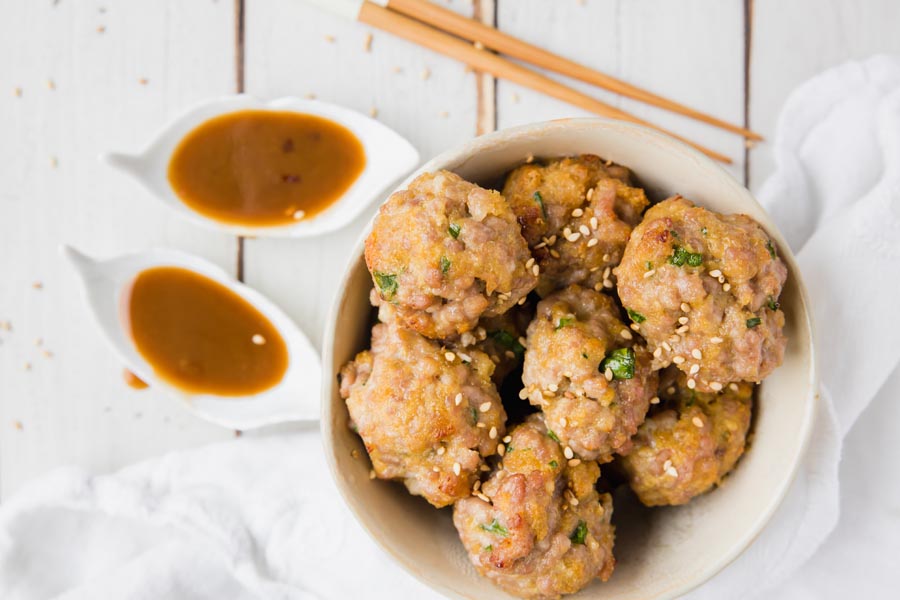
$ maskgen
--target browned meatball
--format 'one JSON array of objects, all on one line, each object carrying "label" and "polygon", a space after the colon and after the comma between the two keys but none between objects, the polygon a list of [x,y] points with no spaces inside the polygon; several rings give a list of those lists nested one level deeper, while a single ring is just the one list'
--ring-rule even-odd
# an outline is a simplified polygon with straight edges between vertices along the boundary
[{"label": "browned meatball", "polygon": [[766,234],[754,220],[745,215],[721,215],[697,206],[682,197],[673,197],[648,210],[643,221],[633,232],[620,265],[616,270],[619,296],[653,352],[655,369],[674,363],[689,376],[687,385],[700,391],[719,391],[731,381],[760,381],[782,362],[786,341],[783,331],[784,315],[778,307],[778,299],[787,275],[787,270]]},{"label": "browned meatball", "polygon": [[646,419],[633,441],[634,449],[620,460],[632,488],[645,505],[651,506],[684,504],[713,487],[732,469],[744,451],[747,433],[751,420],[753,385],[746,383],[731,383],[720,393],[699,393],[686,387],[686,375],[676,370],[668,369],[660,386],[661,410]]},{"label": "browned meatball", "polygon": [[377,324],[372,331],[371,350],[362,352],[341,370],[341,395],[346,401],[353,427],[363,439],[377,476],[384,479],[401,479],[412,494],[424,496],[435,507],[442,507],[468,495],[479,474],[484,457],[495,454],[499,438],[503,436],[506,414],[491,379],[494,363],[483,353],[474,349],[464,353],[454,353],[441,347],[438,343],[392,324]]},{"label": "browned meatball", "polygon": [[531,266],[525,267],[531,256],[509,204],[498,192],[486,190],[447,171],[420,175],[404,190],[394,193],[379,211],[365,245],[365,258],[381,300],[396,305],[397,315],[407,327],[431,338],[444,338],[463,333],[475,327],[480,317],[502,314],[535,287],[537,278]]},{"label": "browned meatball", "polygon": [[651,398],[656,394],[657,376],[651,369],[651,356],[619,318],[617,308],[607,295],[574,285],[547,297],[538,304],[536,317],[529,326],[524,363],[522,397],[542,408],[548,425],[561,442],[584,459],[609,461],[612,454],[627,451],[629,440],[645,417]]},{"label": "browned meatball", "polygon": [[601,471],[595,462],[567,461],[557,443],[551,439],[540,415],[533,415],[510,432],[502,467],[493,473],[476,496],[458,501],[454,507],[453,520],[473,564],[480,573],[508,592],[522,598],[549,599],[576,592],[598,577],[605,582],[611,575],[615,565],[613,554],[614,528],[610,523],[612,512],[612,497],[608,494],[599,495],[594,487]]},{"label": "browned meatball", "polygon": [[576,283],[599,290],[614,287],[610,269],[618,264],[632,228],[640,221],[640,215],[649,202],[642,189],[631,186],[631,175],[629,169],[603,161],[593,154],[552,160],[544,164],[531,163],[520,166],[508,175],[503,192],[523,228],[523,233],[535,257],[541,273],[537,291],[543,297],[555,290]]}]

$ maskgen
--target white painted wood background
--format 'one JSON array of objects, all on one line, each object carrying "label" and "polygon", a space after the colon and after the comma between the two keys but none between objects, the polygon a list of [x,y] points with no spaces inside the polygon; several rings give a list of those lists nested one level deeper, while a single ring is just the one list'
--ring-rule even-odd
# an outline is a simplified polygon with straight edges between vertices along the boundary
[{"label": "white painted wood background", "polygon": [[[291,0],[0,0],[0,237],[0,499],[7,497],[26,481],[57,465],[76,464],[100,472],[170,450],[233,437],[234,433],[203,423],[154,390],[133,391],[121,379],[121,368],[91,322],[74,277],[58,257],[57,246],[64,241],[100,256],[157,245],[181,248],[205,256],[237,274],[284,307],[318,344],[338,273],[361,224],[320,240],[244,240],[198,229],[164,212],[130,181],[97,163],[96,154],[107,149],[139,149],[167,120],[199,100],[242,90],[264,98],[311,95],[369,112],[410,139],[425,158],[486,130],[584,113],[529,90],[468,71],[461,65],[375,30],[370,52],[364,52],[365,27],[341,21]],[[781,104],[796,85],[830,65],[880,52],[900,53],[900,2],[885,0],[436,0],[537,44],[732,121],[744,122],[771,139]],[[773,168],[769,145],[746,149],[739,138],[658,110],[590,89],[615,104],[733,156],[732,174],[756,190]]]}]

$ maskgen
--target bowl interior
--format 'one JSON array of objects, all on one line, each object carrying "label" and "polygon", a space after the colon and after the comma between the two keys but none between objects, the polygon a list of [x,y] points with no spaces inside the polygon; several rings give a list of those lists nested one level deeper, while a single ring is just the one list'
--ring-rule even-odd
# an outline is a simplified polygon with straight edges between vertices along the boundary
[{"label": "bowl interior", "polygon": [[[735,470],[720,488],[681,507],[649,510],[640,506],[628,492],[615,496],[613,521],[617,527],[615,554],[619,563],[609,583],[596,582],[572,598],[603,598],[609,600],[649,600],[675,597],[708,579],[727,564],[752,542],[781,500],[793,476],[810,432],[816,390],[812,338],[805,291],[792,254],[768,216],[741,185],[704,156],[658,133],[629,124],[597,119],[577,119],[531,125],[484,136],[426,163],[419,171],[447,168],[472,181],[490,185],[531,154],[539,158],[591,152],[631,168],[654,201],[678,193],[706,207],[725,213],[743,212],[758,220],[777,244],[779,252],[790,272],[781,300],[785,312],[788,344],[784,363],[758,389],[753,438],[749,449]],[[363,260],[361,242],[340,288],[325,337],[323,415],[323,431],[327,456],[342,494],[362,524],[391,556],[418,578],[449,597],[495,599],[512,598],[475,573],[466,556],[451,521],[450,509],[436,510],[419,498],[410,496],[400,484],[368,479],[369,465],[361,440],[347,428],[348,414],[337,390],[336,375],[340,367],[368,345],[371,310],[367,297],[372,284]]]}]

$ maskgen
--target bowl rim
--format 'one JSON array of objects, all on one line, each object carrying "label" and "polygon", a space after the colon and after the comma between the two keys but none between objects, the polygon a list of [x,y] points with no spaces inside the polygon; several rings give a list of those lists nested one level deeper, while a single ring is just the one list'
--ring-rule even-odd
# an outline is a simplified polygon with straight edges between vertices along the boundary
[{"label": "bowl rim", "polygon": [[[698,572],[697,576],[661,593],[653,600],[671,600],[691,591],[708,581],[735,561],[758,538],[783,502],[796,477],[809,446],[816,413],[821,402],[820,397],[816,335],[807,289],[793,253],[777,226],[749,190],[720,165],[694,148],[670,136],[649,127],[619,120],[596,117],[558,119],[531,123],[498,130],[466,141],[435,156],[415,170],[382,199],[380,207],[393,192],[404,188],[420,174],[453,165],[457,168],[482,151],[497,147],[519,138],[538,138],[561,131],[598,128],[623,130],[650,143],[660,144],[693,160],[719,171],[736,194],[746,202],[757,207],[768,218],[766,233],[775,239],[796,286],[803,312],[808,338],[809,369],[808,394],[804,399],[805,408],[799,433],[800,443],[789,470],[789,475],[769,498],[769,504],[743,536],[733,542],[730,549],[717,560]],[[353,270],[364,250],[365,239],[371,231],[377,211],[366,224],[349,254],[329,310],[323,334],[321,403],[320,412],[322,442],[329,470],[343,500],[356,520],[378,546],[408,573],[425,585],[449,597],[464,599],[458,592],[430,579],[380,539],[357,511],[351,499],[352,492],[339,475],[333,445],[332,399],[335,387],[334,377],[329,373],[333,360],[334,340],[340,310]]]}]

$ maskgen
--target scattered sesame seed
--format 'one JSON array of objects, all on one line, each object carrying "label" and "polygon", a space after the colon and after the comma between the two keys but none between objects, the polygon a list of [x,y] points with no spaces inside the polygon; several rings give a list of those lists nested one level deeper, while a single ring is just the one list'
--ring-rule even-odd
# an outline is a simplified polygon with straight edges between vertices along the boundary
[{"label": "scattered sesame seed", "polygon": [[492,439],[496,439],[498,433],[497,430],[496,426],[492,426],[489,432],[489,438]]},{"label": "scattered sesame seed", "polygon": [[523,400],[528,398],[528,391],[526,388],[522,388],[519,392],[519,398]]},{"label": "scattered sesame seed", "polygon": [[664,349],[668,352],[671,352],[672,350],[671,345],[670,347],[669,343],[664,341],[661,345],[663,349]]},{"label": "scattered sesame seed", "polygon": [[305,211],[303,210],[296,210],[293,214],[293,218],[296,220],[302,220],[305,216]]},{"label": "scattered sesame seed", "polygon": [[691,378],[687,380],[687,387],[690,389],[695,389],[696,385],[695,379]]},{"label": "scattered sesame seed", "polygon": [[537,277],[540,273],[540,268],[538,264],[535,264],[531,267],[533,275]]},{"label": "scattered sesame seed", "polygon": [[688,323],[689,321],[690,320],[686,317],[683,316],[678,319],[678,323],[684,325]]},{"label": "scattered sesame seed", "polygon": [[721,276],[717,279],[719,283],[723,284],[725,283],[725,279],[724,276]]},{"label": "scattered sesame seed", "polygon": [[590,220],[590,227],[593,229],[597,229],[599,224],[597,218],[592,216]]},{"label": "scattered sesame seed", "polygon": [[481,404],[479,407],[480,412],[484,413],[490,410],[492,403],[489,401]]},{"label": "scattered sesame seed", "polygon": [[262,345],[266,343],[266,341],[265,337],[260,334],[254,334],[251,339],[252,343],[256,345]]},{"label": "scattered sesame seed", "polygon": [[48,90],[52,91],[56,89],[56,85],[53,79],[48,79],[46,83]]},{"label": "scattered sesame seed", "polygon": [[421,78],[422,80],[426,80],[430,78],[431,74],[431,72],[429,68],[428,67],[424,67],[421,73]]},{"label": "scattered sesame seed", "polygon": [[604,262],[609,262],[611,258],[609,254],[607,253],[603,255],[602,260]]},{"label": "scattered sesame seed", "polygon": [[574,232],[569,235],[565,236],[565,239],[570,242],[576,242],[581,237],[581,233],[577,232]]},{"label": "scattered sesame seed", "polygon": [[700,417],[696,416],[695,415],[692,419],[692,423],[697,427],[702,428],[704,425],[703,421]]},{"label": "scattered sesame seed", "polygon": [[369,111],[369,113],[370,117],[374,118],[377,117],[378,113],[378,109],[375,107],[371,107]]},{"label": "scattered sesame seed", "polygon": [[637,332],[640,332],[640,326],[636,323],[632,323],[630,326],[631,329]]},{"label": "scattered sesame seed", "polygon": [[311,100],[316,99],[316,94],[311,92],[309,92],[304,95],[304,96],[306,99],[310,99]]},{"label": "scattered sesame seed", "polygon": [[32,283],[32,288],[36,290],[42,290],[43,288],[43,283],[40,281],[36,281]]},{"label": "scattered sesame seed", "polygon": [[454,399],[454,402],[456,406],[458,406],[462,403],[463,399],[463,397],[462,393],[457,393]]},{"label": "scattered sesame seed", "polygon": [[534,249],[539,249],[544,247],[547,246],[547,242],[545,241],[543,241],[538,244],[534,246]]},{"label": "scattered sesame seed", "polygon": [[619,333],[622,338],[627,340],[631,340],[633,339],[633,335],[632,334],[627,328],[623,328]]},{"label": "scattered sesame seed", "polygon": [[462,361],[465,362],[471,363],[472,361],[471,356],[467,354],[460,352],[456,353]]},{"label": "scattered sesame seed", "polygon": [[650,403],[651,405],[655,405],[660,403],[660,399],[657,395],[656,397],[651,398]]},{"label": "scattered sesame seed", "polygon": [[579,232],[586,237],[590,235],[590,230],[586,225],[582,224],[579,228]]},{"label": "scattered sesame seed", "polygon": [[506,448],[504,444],[498,444],[497,451],[498,455],[501,457],[505,456]]},{"label": "scattered sesame seed", "polygon": [[672,362],[676,364],[676,365],[681,364],[685,362],[685,358],[679,355],[675,355],[677,356],[673,357]]},{"label": "scattered sesame seed", "polygon": [[595,238],[591,238],[587,243],[587,247],[592,247],[598,245],[599,241]]},{"label": "scattered sesame seed", "polygon": [[676,333],[679,334],[683,334],[688,332],[689,330],[689,326],[687,325],[682,325],[682,326],[676,329]]},{"label": "scattered sesame seed", "polygon": [[350,454],[351,454],[351,457],[355,459],[358,459],[360,455],[359,451],[357,449],[353,449]]},{"label": "scattered sesame seed", "polygon": [[526,269],[530,269],[535,263],[535,259],[533,257],[528,259],[525,264]]},{"label": "scattered sesame seed", "polygon": [[568,446],[566,446],[563,451],[565,458],[570,459],[574,458],[574,453],[572,449]]},{"label": "scattered sesame seed", "polygon": [[391,68],[392,73],[397,74],[402,73],[403,71],[402,67],[396,66],[395,66]]},{"label": "scattered sesame seed", "polygon": [[18,87],[14,88],[14,95],[19,98],[22,97],[23,93],[23,89],[21,87]]},{"label": "scattered sesame seed", "polygon": [[666,391],[667,393],[671,395],[675,393],[675,391],[676,391],[674,386],[669,386]]},{"label": "scattered sesame seed", "polygon": [[484,49],[484,45],[483,43],[479,41],[475,41],[473,45],[474,45],[475,48],[479,50],[483,50]]},{"label": "scattered sesame seed", "polygon": [[731,390],[736,392],[739,391],[739,386],[735,383],[731,383],[730,382],[729,387]]},{"label": "scattered sesame seed", "polygon": [[718,269],[716,269],[709,272],[709,275],[714,278],[717,278],[722,276],[722,272]]},{"label": "scattered sesame seed", "polygon": [[439,467],[435,466],[433,468],[432,466],[432,471],[436,473],[440,472],[440,471]]},{"label": "scattered sesame seed", "polygon": [[527,347],[527,339],[523,336],[519,336],[518,341],[523,347]]},{"label": "scattered sesame seed", "polygon": [[442,446],[440,446],[437,451],[437,455],[439,456],[443,455],[446,451],[446,447]]},{"label": "scattered sesame seed", "polygon": [[670,467],[667,471],[666,469],[666,474],[667,474],[673,477],[677,477],[678,476],[678,472],[677,471],[674,467]]},{"label": "scattered sesame seed", "polygon": [[567,419],[564,417],[562,417],[559,422],[560,426],[564,428],[565,427],[567,426]]},{"label": "scattered sesame seed", "polygon": [[608,288],[609,289],[613,288],[613,284],[611,280],[609,279],[605,279],[602,283],[604,288]]},{"label": "scattered sesame seed", "polygon": [[146,85],[150,82],[149,81],[146,77],[142,77],[138,79],[138,83],[141,85]]},{"label": "scattered sesame seed", "polygon": [[456,476],[459,476],[461,472],[461,465],[457,462],[455,462],[453,466],[453,471]]},{"label": "scattered sesame seed", "polygon": [[659,358],[660,357],[662,353],[662,349],[661,347],[657,347],[653,352],[653,355],[655,358]]},{"label": "scattered sesame seed", "polygon": [[603,287],[603,283],[601,282],[599,282],[593,286],[593,289],[598,292],[602,291]]},{"label": "scattered sesame seed", "polygon": [[12,325],[10,321],[6,320],[2,321],[0,321],[0,330],[3,330],[8,332],[12,330]]},{"label": "scattered sesame seed", "polygon": [[664,462],[663,469],[664,471],[668,471],[672,466],[672,461],[669,459],[668,459]]},{"label": "scattered sesame seed", "polygon": [[590,201],[594,192],[594,188],[590,188],[587,192],[586,195],[586,199]]},{"label": "scattered sesame seed", "polygon": [[527,164],[529,164],[533,162],[535,158],[533,154],[534,153],[529,153],[526,155],[525,162]]},{"label": "scattered sesame seed", "polygon": [[559,259],[560,257],[560,255],[558,251],[551,249],[550,251],[550,255],[554,258]]},{"label": "scattered sesame seed", "polygon": [[30,371],[32,368],[32,366],[30,362],[25,362],[23,365],[24,370],[26,371]]},{"label": "scattered sesame seed", "polygon": [[692,357],[693,357],[698,360],[702,360],[702,354],[700,350],[695,348],[696,349],[693,349],[691,353]]},{"label": "scattered sesame seed", "polygon": [[518,93],[513,93],[511,97],[514,104],[515,103],[519,103],[520,101],[520,97]]},{"label": "scattered sesame seed", "polygon": [[728,283],[725,283],[723,286],[723,291],[727,292],[730,291],[731,287],[732,286]]},{"label": "scattered sesame seed", "polygon": [[720,344],[724,341],[723,338],[719,337],[715,336],[717,337],[712,337],[710,340],[711,343],[716,344]]},{"label": "scattered sesame seed", "polygon": [[612,370],[608,367],[607,367],[604,373],[604,375],[608,382],[613,380],[613,374]]},{"label": "scattered sesame seed", "polygon": [[502,441],[505,443],[508,443],[512,441],[511,435],[508,435],[504,437]]},{"label": "scattered sesame seed", "polygon": [[572,217],[581,217],[584,213],[583,209],[579,208],[575,208],[571,213]]},{"label": "scattered sesame seed", "polygon": [[370,480],[374,480],[376,478],[376,474],[374,470],[375,469],[370,469],[369,474],[369,478]]},{"label": "scattered sesame seed", "polygon": [[96,28],[97,33],[99,33],[101,34],[105,32],[106,28],[105,26],[101,25]]},{"label": "scattered sesame seed", "polygon": [[680,307],[683,312],[688,313],[690,312],[691,308],[687,303],[681,303],[681,305]]},{"label": "scattered sesame seed", "polygon": [[15,420],[13,424],[15,428],[15,429],[20,431],[24,429],[22,422],[18,420]]},{"label": "scattered sesame seed", "polygon": [[644,278],[648,278],[653,276],[656,272],[655,268],[650,270],[645,272],[643,275]]},{"label": "scattered sesame seed", "polygon": [[552,383],[547,386],[547,388],[548,390],[555,393],[556,392],[558,391],[558,385],[554,383]]},{"label": "scattered sesame seed", "polygon": [[712,390],[717,391],[717,392],[722,390],[723,388],[722,384],[719,382],[714,381],[709,384],[709,386]]},{"label": "scattered sesame seed", "polygon": [[335,40],[335,36],[330,34],[326,34],[325,36],[324,34],[324,40],[329,43],[333,43]]},{"label": "scattered sesame seed", "polygon": [[698,373],[700,368],[701,367],[697,364],[693,364],[690,369],[689,372],[690,375],[694,375]]},{"label": "scattered sesame seed", "polygon": [[364,40],[363,46],[364,52],[370,52],[372,47],[373,35],[372,33],[366,33]]},{"label": "scattered sesame seed", "polygon": [[522,297],[517,303],[517,305],[521,306],[525,304],[527,300],[527,297]]},{"label": "scattered sesame seed", "polygon": [[577,466],[581,464],[581,460],[577,458],[574,458],[570,460],[569,459],[568,464],[569,466],[573,467]]},{"label": "scattered sesame seed", "polygon": [[487,427],[487,425],[486,424],[482,422],[478,422],[476,425],[477,428],[483,429]]},{"label": "scattered sesame seed", "polygon": [[485,502],[490,502],[490,499],[485,495],[484,494],[479,492],[480,493],[475,494],[475,496]]},{"label": "scattered sesame seed", "polygon": [[445,352],[444,356],[447,361],[452,362],[456,357],[456,356],[453,352],[447,351],[449,352]]}]

